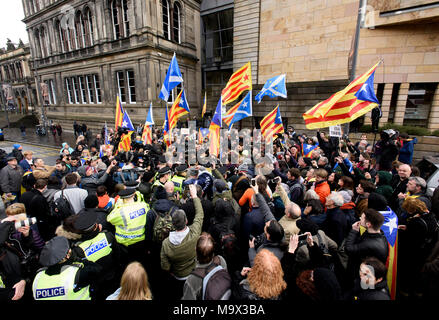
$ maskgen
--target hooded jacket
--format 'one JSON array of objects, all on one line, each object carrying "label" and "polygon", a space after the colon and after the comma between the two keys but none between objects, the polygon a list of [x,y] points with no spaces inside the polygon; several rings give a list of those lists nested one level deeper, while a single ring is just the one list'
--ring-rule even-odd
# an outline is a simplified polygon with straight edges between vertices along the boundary
[{"label": "hooded jacket", "polygon": [[96,192],[96,188],[100,185],[104,184],[108,177],[108,175],[106,171],[101,171],[97,173],[93,174],[89,176],[86,176],[86,166],[82,166],[78,169],[78,173],[81,177],[81,188],[87,190],[89,194],[92,194]]},{"label": "hooded jacket", "polygon": [[377,176],[378,174],[379,180],[377,184],[376,192],[382,195],[386,198],[386,199],[389,204],[392,199],[393,188],[391,187],[392,175],[392,174],[386,171],[378,171]]},{"label": "hooded jacket", "polygon": [[[196,266],[196,245],[200,235],[204,216],[202,205],[199,198],[194,198],[194,204],[196,213],[193,224],[189,226],[186,226],[186,231],[178,232],[171,232],[168,238],[166,238],[163,242],[160,255],[161,259],[161,266],[163,270],[172,272],[176,278],[184,278],[188,276]],[[174,233],[182,233],[187,231],[187,233],[178,244],[171,242],[170,238],[174,238]]]}]

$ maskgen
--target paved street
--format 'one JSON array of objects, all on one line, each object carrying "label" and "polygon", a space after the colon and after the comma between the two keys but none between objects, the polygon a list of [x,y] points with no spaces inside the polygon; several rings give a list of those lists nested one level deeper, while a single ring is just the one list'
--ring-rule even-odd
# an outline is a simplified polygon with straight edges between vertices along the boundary
[{"label": "paved street", "polygon": [[[23,149],[22,151],[30,150],[34,152],[33,157],[36,158],[42,158],[47,165],[55,165],[55,161],[59,156],[59,152],[60,148],[45,146],[41,146],[28,143],[23,143],[19,142],[22,145]],[[13,144],[17,142],[5,141],[0,141],[0,148],[4,150],[9,153],[13,150]]]},{"label": "paved street", "polygon": [[4,134],[5,140],[14,141],[21,143],[28,143],[36,145],[46,146],[53,147],[59,147],[60,150],[63,142],[66,142],[74,148],[76,139],[73,133],[68,132],[64,131],[61,136],[56,135],[55,139],[51,133],[44,136],[38,136],[35,132],[35,128],[26,128],[26,136],[22,137],[21,133],[19,128],[4,128],[3,132]]}]

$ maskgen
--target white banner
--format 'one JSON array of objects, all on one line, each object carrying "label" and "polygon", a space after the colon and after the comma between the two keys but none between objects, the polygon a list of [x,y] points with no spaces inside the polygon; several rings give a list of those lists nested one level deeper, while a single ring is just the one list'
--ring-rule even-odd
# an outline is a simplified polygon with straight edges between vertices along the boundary
[{"label": "white banner", "polygon": [[340,124],[335,126],[330,126],[329,129],[329,136],[333,137],[337,137],[341,138],[342,136],[342,132]]}]

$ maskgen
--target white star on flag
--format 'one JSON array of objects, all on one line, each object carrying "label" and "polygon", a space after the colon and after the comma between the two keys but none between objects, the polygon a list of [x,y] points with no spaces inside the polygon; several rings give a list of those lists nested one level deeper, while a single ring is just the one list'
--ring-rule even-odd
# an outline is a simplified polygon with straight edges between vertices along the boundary
[{"label": "white star on flag", "polygon": [[125,121],[122,123],[122,127],[127,127],[128,125],[127,121]]},{"label": "white star on flag", "polygon": [[391,218],[393,219],[389,219],[389,221],[387,223],[383,224],[389,228],[390,235],[391,234],[392,234],[394,229],[397,229],[397,225],[396,222],[397,218]]}]

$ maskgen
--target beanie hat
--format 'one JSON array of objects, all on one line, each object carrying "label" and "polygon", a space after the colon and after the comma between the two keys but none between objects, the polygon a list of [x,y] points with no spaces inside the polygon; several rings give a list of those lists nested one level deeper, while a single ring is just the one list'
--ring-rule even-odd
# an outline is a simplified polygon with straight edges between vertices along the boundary
[{"label": "beanie hat", "polygon": [[216,179],[213,184],[217,192],[221,193],[225,190],[227,189],[227,185],[226,184],[223,180],[219,179]]}]

